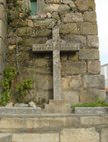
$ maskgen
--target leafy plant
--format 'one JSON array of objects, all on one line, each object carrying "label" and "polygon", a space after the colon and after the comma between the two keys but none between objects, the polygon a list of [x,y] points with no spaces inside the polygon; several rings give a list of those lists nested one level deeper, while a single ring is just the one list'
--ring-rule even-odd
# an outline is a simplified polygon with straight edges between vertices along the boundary
[{"label": "leafy plant", "polygon": [[16,68],[9,67],[5,69],[3,73],[3,80],[1,81],[2,91],[0,97],[0,105],[4,105],[3,106],[7,104],[10,100],[12,95],[12,91],[11,86],[12,88],[12,82],[15,78],[17,74],[16,70],[14,69]]},{"label": "leafy plant", "polygon": [[28,79],[29,80],[25,80],[20,83],[16,85],[16,89],[14,92],[12,91],[13,87],[12,84],[15,79],[16,79],[17,75],[16,69],[12,67],[9,67],[5,69],[3,73],[3,80],[1,82],[2,91],[0,95],[0,104],[1,106],[5,106],[11,99],[15,98],[17,102],[19,102],[23,101],[23,99],[27,94],[30,90],[31,88],[32,90],[32,80]]},{"label": "leafy plant", "polygon": [[16,98],[17,102],[22,102],[23,98],[28,94],[26,93],[30,93],[30,91],[32,88],[32,80],[28,79],[29,80],[24,80],[24,81],[17,85],[16,90]]}]

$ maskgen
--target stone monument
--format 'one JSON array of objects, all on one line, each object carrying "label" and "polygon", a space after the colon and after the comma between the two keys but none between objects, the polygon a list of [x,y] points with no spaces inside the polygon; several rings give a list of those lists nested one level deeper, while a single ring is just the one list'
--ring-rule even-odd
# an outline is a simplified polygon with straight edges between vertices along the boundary
[{"label": "stone monument", "polygon": [[[23,8],[28,9],[32,11],[30,16],[26,17],[26,20],[23,21],[23,25],[21,22],[15,31],[14,29],[17,19],[14,18],[13,22],[8,27],[8,31],[7,35],[8,39],[8,49],[13,49],[13,50],[8,50],[8,55],[7,60],[8,64],[14,65],[14,61],[15,57],[13,47],[16,47],[16,42],[17,40],[19,45],[18,50],[19,63],[21,75],[20,79],[24,78],[29,77],[33,79],[33,86],[32,95],[30,94],[25,98],[25,102],[33,101],[39,103],[48,104],[50,100],[73,103],[88,102],[93,102],[98,99],[103,100],[105,99],[104,78],[100,73],[99,48],[98,39],[97,24],[96,19],[95,4],[94,0],[37,0],[36,1],[22,0],[23,1],[18,0],[19,3],[22,3]],[[2,11],[0,17],[0,50],[4,48],[3,44],[5,36],[3,37],[5,24],[3,16],[4,16]],[[0,2],[1,9],[3,12],[6,3],[2,0]],[[2,62],[3,54],[0,54],[0,62]],[[11,2],[6,4],[8,7],[13,4]],[[10,8],[10,14],[14,12]],[[1,63],[0,65],[0,70],[3,68]]]},{"label": "stone monument", "polygon": [[[104,79],[102,75],[100,75],[100,68],[97,29],[95,6],[95,0],[17,0],[18,4],[20,4],[19,13],[15,11],[16,0],[0,0],[0,80],[2,76],[3,69],[6,64],[14,67],[16,62],[20,70],[20,74],[18,77],[18,81],[29,77],[33,79],[33,88],[30,94],[25,97],[23,101],[27,102],[34,101],[30,103],[34,106],[34,102],[38,105],[43,105],[44,109],[40,110],[23,104],[23,107],[0,107],[0,142],[92,142],[108,142],[108,107],[100,108],[75,108],[75,112],[72,114],[71,110],[72,110],[71,106],[75,103],[88,102],[94,102],[98,99],[103,100],[105,99],[104,83]],[[23,15],[22,9],[24,10],[31,10],[31,16]],[[9,17],[7,19],[6,12]]]}]

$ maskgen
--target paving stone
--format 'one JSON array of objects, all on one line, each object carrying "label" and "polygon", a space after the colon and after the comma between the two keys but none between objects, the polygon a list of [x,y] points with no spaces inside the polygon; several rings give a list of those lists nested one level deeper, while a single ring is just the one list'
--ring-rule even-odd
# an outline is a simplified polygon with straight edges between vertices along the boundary
[{"label": "paving stone", "polygon": [[108,125],[108,116],[103,115],[101,116],[95,116],[91,115],[93,116],[88,116],[82,117],[80,118],[82,126],[83,125],[89,126],[94,125]]},{"label": "paving stone", "polygon": [[90,141],[95,142],[99,142],[99,134],[100,133],[96,132],[95,128],[80,128],[76,129],[64,129],[61,133],[60,138],[61,142],[67,142],[68,139],[68,142],[92,142]]},{"label": "paving stone", "polygon": [[41,133],[43,134],[39,133],[41,134],[37,133],[38,134],[33,134],[27,133],[29,134],[25,133],[21,133],[23,134],[13,134],[12,141],[15,142],[59,142],[59,133]]},{"label": "paving stone", "polygon": [[4,134],[0,133],[0,142],[12,142],[12,135],[8,134]]},{"label": "paving stone", "polygon": [[108,128],[103,128],[101,132],[101,142],[108,142]]}]

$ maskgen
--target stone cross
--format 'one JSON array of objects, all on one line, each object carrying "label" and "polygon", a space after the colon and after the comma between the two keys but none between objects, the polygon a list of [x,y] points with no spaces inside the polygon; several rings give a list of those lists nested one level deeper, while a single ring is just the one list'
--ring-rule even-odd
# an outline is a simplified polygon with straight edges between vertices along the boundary
[{"label": "stone cross", "polygon": [[67,42],[61,39],[60,40],[59,31],[59,27],[57,26],[55,26],[52,32],[52,37],[54,37],[50,40],[49,40],[44,44],[34,44],[32,50],[34,52],[47,52],[52,51],[53,55],[53,94],[54,100],[60,100],[62,99],[61,92],[61,71],[60,56],[60,51],[78,51],[79,49],[79,43],[72,44],[72,42]]}]

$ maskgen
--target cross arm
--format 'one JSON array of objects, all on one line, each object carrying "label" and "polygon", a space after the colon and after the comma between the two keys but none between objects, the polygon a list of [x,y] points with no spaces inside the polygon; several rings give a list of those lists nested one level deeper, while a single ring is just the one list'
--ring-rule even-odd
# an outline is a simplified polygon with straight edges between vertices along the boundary
[{"label": "cross arm", "polygon": [[67,42],[63,40],[62,39],[60,46],[60,51],[79,51],[80,49],[80,43]]},{"label": "cross arm", "polygon": [[50,41],[49,43],[47,42],[44,44],[33,44],[32,49],[33,52],[46,52],[54,50],[53,49],[52,43]]}]

